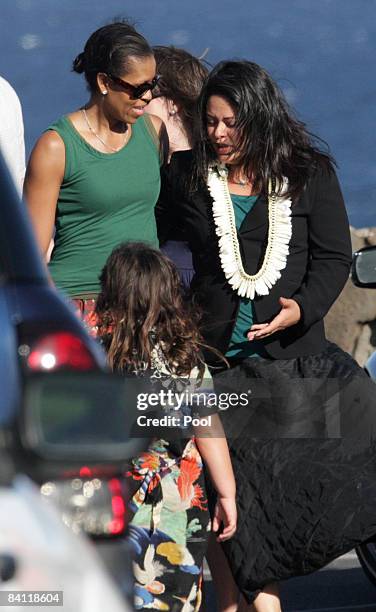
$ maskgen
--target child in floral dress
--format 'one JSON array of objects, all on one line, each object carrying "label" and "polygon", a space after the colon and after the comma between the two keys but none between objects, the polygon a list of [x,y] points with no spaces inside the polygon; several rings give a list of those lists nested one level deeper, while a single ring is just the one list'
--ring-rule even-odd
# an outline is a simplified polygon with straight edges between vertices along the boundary
[{"label": "child in floral dress", "polygon": [[[218,415],[205,401],[212,393],[211,377],[201,357],[202,341],[196,326],[183,301],[179,276],[172,262],[160,252],[142,243],[125,243],[113,251],[101,274],[101,290],[96,307],[99,335],[107,348],[110,367],[116,371],[146,377],[148,382],[174,394],[197,399],[193,406],[186,403],[165,407],[160,414],[174,416],[173,426],[149,430],[152,440],[147,451],[132,459],[127,476],[132,497],[129,504],[130,520],[128,537],[134,554],[135,610],[153,609],[157,610],[193,612],[200,609],[202,565],[211,529],[218,533],[217,539],[221,542],[231,538],[236,528],[235,483],[227,445]],[[204,462],[217,495],[212,527],[209,515],[203,466]],[[190,414],[197,425],[193,432],[181,426]]]}]

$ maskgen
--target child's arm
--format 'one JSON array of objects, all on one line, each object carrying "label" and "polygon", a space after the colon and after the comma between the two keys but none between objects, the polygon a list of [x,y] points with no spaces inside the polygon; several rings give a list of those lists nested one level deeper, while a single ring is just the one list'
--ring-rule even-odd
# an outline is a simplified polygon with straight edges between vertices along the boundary
[{"label": "child's arm", "polygon": [[212,434],[219,437],[210,437],[211,433],[208,427],[194,427],[196,443],[202,458],[207,468],[214,487],[216,489],[218,496],[215,508],[213,522],[213,531],[218,531],[223,523],[223,529],[217,539],[220,543],[232,537],[236,531],[237,515],[235,498],[236,490],[235,480],[228,448],[227,442],[219,416],[216,414],[211,415],[212,425]]}]

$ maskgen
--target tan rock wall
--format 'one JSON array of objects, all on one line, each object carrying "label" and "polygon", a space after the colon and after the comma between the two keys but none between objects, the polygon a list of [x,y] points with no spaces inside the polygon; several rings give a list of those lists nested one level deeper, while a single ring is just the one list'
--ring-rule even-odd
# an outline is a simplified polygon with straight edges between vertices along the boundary
[{"label": "tan rock wall", "polygon": [[[376,289],[363,289],[355,287],[350,278],[341,294],[325,318],[325,326],[328,339],[336,343],[347,352],[351,353],[358,362],[363,366],[369,355],[376,349]],[[359,229],[351,228],[353,252],[367,246],[376,245],[376,227]]]}]

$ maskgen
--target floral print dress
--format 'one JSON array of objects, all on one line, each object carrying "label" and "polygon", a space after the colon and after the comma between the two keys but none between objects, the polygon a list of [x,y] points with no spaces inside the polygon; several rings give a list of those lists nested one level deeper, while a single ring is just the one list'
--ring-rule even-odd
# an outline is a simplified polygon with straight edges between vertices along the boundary
[{"label": "floral print dress", "polygon": [[[135,587],[135,610],[163,610],[173,612],[194,612],[200,610],[201,598],[202,566],[211,527],[207,501],[202,460],[193,437],[184,439],[184,433],[178,437],[174,435],[167,440],[161,439],[153,440],[147,451],[134,458],[127,473],[129,488],[133,493],[129,506],[130,521],[128,532],[128,538],[133,554],[133,564]],[[205,373],[205,387],[210,375]]]}]

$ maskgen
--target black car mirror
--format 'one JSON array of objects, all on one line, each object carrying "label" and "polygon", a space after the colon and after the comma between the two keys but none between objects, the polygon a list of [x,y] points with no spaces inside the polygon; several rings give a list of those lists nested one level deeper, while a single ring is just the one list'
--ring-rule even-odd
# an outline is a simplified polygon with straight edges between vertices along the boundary
[{"label": "black car mirror", "polygon": [[353,257],[352,272],[352,279],[355,285],[359,287],[370,288],[376,288],[376,246],[371,246],[362,249],[354,253]]},{"label": "black car mirror", "polygon": [[20,428],[21,444],[25,449],[50,462],[87,463],[120,462],[134,456],[147,446],[149,440],[133,436],[137,419],[137,398],[140,382],[136,380],[98,371],[85,373],[69,372],[48,373],[31,376],[26,382]]},{"label": "black car mirror", "polygon": [[130,460],[148,447],[151,433],[136,427],[139,414],[138,396],[148,388],[149,380],[128,376],[120,376],[96,370],[88,372],[66,371],[39,373],[26,377],[21,411],[13,432],[18,451],[15,455],[19,466],[40,485],[42,496],[56,507],[63,521],[75,532],[82,531],[94,538],[110,538],[122,536],[126,527],[128,490],[125,475],[131,464]]}]

